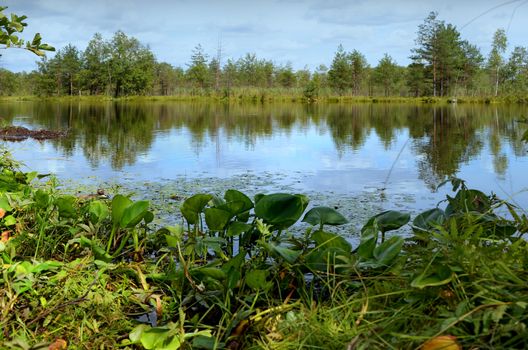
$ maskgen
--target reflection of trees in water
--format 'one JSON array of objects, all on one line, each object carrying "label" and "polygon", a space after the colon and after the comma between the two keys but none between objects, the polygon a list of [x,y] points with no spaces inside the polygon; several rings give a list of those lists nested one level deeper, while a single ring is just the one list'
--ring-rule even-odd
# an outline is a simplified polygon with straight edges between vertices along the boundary
[{"label": "reflection of trees in water", "polygon": [[29,102],[0,104],[0,116],[4,116],[8,123],[17,115],[26,115],[34,118],[28,121],[34,128],[69,129],[70,137],[49,141],[58,151],[69,156],[80,147],[93,166],[97,166],[107,158],[115,170],[136,162],[138,156],[149,150],[157,134],[168,134],[174,130],[190,134],[193,149],[199,154],[210,143],[215,143],[218,148],[223,140],[240,142],[250,150],[262,139],[270,139],[273,135],[314,130],[319,134],[330,133],[337,150],[340,154],[363,147],[370,134],[374,132],[385,148],[390,149],[398,136],[408,134],[412,141],[412,151],[417,157],[419,176],[430,188],[434,188],[441,180],[458,172],[460,165],[481,153],[485,144],[490,149],[496,174],[507,173],[508,163],[505,147],[510,147],[516,156],[524,156],[527,151],[519,139],[523,130],[516,122],[525,110],[520,106],[499,106],[470,105],[448,106],[396,104],[259,104],[184,103],[180,102],[74,103]]},{"label": "reflection of trees in water", "polygon": [[336,148],[340,154],[345,152],[347,148],[351,148],[354,150],[358,150],[364,143],[370,131],[370,120],[368,110],[364,107],[367,105],[328,105],[328,108],[326,112],[326,121],[331,133]]},{"label": "reflection of trees in water", "polygon": [[482,136],[476,131],[482,126],[482,119],[474,115],[470,109],[462,116],[459,109],[448,106],[446,107],[434,107],[427,115],[417,116],[416,121],[420,121],[423,132],[423,136],[414,140],[413,144],[414,152],[420,156],[417,164],[420,177],[430,189],[435,189],[439,182],[457,173],[461,164],[470,160],[481,152],[483,145]]}]

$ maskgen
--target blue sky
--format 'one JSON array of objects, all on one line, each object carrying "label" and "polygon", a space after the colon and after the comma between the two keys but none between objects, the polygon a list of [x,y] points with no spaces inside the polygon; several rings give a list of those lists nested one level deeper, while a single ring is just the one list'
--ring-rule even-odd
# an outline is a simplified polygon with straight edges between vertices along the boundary
[{"label": "blue sky", "polygon": [[[525,27],[528,22],[528,1],[456,0],[433,1],[425,0],[392,1],[340,0],[222,0],[129,0],[125,1],[115,0],[3,0],[4,4],[10,7],[5,11],[28,15],[28,26],[23,37],[30,38],[37,31],[41,33],[47,43],[59,48],[71,43],[83,50],[96,31],[108,38],[119,29],[149,45],[159,60],[183,67],[189,61],[192,49],[199,43],[210,56],[215,56],[219,40],[222,46],[224,63],[227,58],[238,58],[249,52],[256,53],[259,58],[270,59],[279,64],[291,63],[295,69],[306,67],[313,69],[320,64],[329,65],[338,45],[342,43],[347,52],[356,49],[364,54],[371,65],[375,65],[384,53],[388,53],[400,64],[409,64],[410,49],[414,47],[417,28],[430,11],[439,11],[439,18],[457,26],[464,38],[480,47],[484,55],[488,54],[493,32],[500,27],[507,29],[510,50],[515,46],[528,46]],[[0,59],[0,67],[15,71],[36,69],[36,56],[22,50],[7,50]]]}]

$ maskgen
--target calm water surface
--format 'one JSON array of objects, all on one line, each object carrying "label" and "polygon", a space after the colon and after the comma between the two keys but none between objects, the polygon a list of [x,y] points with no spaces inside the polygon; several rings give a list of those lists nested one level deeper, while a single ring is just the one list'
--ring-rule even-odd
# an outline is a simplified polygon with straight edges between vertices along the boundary
[{"label": "calm water surface", "polygon": [[401,194],[412,197],[416,206],[430,205],[443,198],[444,190],[435,193],[436,186],[449,176],[457,176],[467,180],[470,186],[516,200],[521,205],[528,209],[528,195],[523,191],[528,185],[528,148],[518,140],[528,125],[517,122],[528,113],[527,107],[474,105],[425,106],[390,104],[335,104],[310,106],[299,104],[215,104],[167,102],[117,103],[97,103],[1,102],[0,115],[7,122],[35,129],[69,130],[69,137],[60,140],[40,141],[4,142],[16,157],[30,168],[45,173],[52,172],[64,179],[102,181],[110,179],[133,178],[142,181],[168,181],[183,176],[189,178],[227,178],[249,173],[272,178],[293,180],[298,191],[332,192],[339,196],[384,189],[389,194]]}]

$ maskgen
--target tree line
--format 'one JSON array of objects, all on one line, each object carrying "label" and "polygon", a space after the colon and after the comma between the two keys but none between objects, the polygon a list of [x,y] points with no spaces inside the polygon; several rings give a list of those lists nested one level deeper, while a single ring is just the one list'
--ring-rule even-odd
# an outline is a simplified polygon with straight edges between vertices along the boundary
[{"label": "tree line", "polygon": [[372,68],[363,54],[357,50],[347,51],[340,44],[329,66],[321,65],[312,71],[306,68],[294,70],[291,64],[279,65],[270,60],[259,58],[251,52],[240,58],[223,60],[220,50],[217,55],[210,58],[199,44],[193,51],[189,63],[184,67],[175,67],[166,62],[159,62],[148,46],[118,30],[110,39],[103,38],[101,34],[95,34],[83,51],[71,44],[58,50],[54,57],[41,59],[38,63],[38,69],[32,72],[14,73],[0,68],[0,95],[39,95],[52,96],[75,95],[106,95],[111,96],[201,94],[215,93],[229,96],[239,88],[273,89],[302,91],[305,97],[312,99],[320,95],[393,96],[489,96],[526,94],[528,90],[528,50],[524,47],[514,47],[506,57],[507,37],[504,29],[499,29],[494,33],[491,51],[485,56],[477,46],[463,39],[455,26],[439,19],[437,12],[431,12],[418,29],[414,47],[410,56],[412,62],[407,66],[401,66],[387,53]]}]

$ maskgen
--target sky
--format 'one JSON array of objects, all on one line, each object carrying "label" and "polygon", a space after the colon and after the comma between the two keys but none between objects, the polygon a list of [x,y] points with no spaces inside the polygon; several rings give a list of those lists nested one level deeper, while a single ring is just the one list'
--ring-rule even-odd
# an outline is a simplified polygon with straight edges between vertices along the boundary
[{"label": "sky", "polygon": [[[528,46],[528,36],[525,29],[528,22],[528,0],[446,0],[440,1],[418,0],[244,0],[126,0],[1,0],[0,4],[9,8],[3,12],[27,16],[28,25],[22,36],[30,40],[36,32],[41,32],[45,42],[59,49],[70,43],[83,50],[96,31],[108,39],[119,29],[151,48],[158,60],[185,68],[195,47],[200,44],[210,57],[216,56],[219,45],[222,50],[222,61],[239,58],[248,53],[255,53],[258,57],[272,60],[278,64],[291,64],[296,69],[307,68],[312,70],[321,64],[330,65],[338,45],[342,44],[346,51],[358,50],[365,55],[370,65],[375,66],[384,53],[388,53],[401,65],[410,64],[410,51],[414,47],[417,29],[431,11],[437,11],[440,19],[457,26],[463,38],[478,46],[484,55],[488,55],[493,34],[497,28],[506,28],[510,50],[516,46]],[[36,69],[37,57],[24,50],[4,50],[0,59],[0,67],[15,71],[30,71]]]}]

